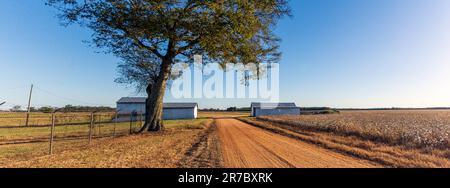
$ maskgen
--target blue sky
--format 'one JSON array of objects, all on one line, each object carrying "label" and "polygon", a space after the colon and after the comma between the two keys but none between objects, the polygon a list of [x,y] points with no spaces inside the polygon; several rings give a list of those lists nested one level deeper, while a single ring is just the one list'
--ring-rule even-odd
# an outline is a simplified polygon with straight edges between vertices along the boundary
[{"label": "blue sky", "polygon": [[[446,0],[292,0],[293,17],[282,20],[275,31],[284,40],[281,44],[283,58],[280,63],[281,73],[280,93],[282,101],[293,101],[302,106],[359,107],[421,107],[450,106],[450,1]],[[15,104],[26,106],[29,84],[34,83],[36,87],[33,97],[33,106],[61,106],[66,104],[83,105],[114,105],[115,101],[122,96],[135,96],[134,90],[115,83],[117,59],[111,55],[99,53],[96,49],[83,42],[90,39],[90,31],[76,26],[62,27],[55,15],[55,11],[45,5],[43,0],[16,0],[1,2],[0,11],[0,100],[9,102],[0,109],[8,108]],[[246,106],[251,100],[202,100],[198,101],[202,107]]]}]

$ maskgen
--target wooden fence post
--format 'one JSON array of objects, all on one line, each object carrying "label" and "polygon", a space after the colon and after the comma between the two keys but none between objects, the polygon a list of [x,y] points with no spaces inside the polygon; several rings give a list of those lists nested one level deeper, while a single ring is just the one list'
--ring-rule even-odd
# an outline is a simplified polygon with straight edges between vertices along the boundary
[{"label": "wooden fence post", "polygon": [[50,141],[49,154],[52,155],[53,153],[53,147],[54,137],[55,121],[55,113],[52,113],[52,121],[51,128]]},{"label": "wooden fence post", "polygon": [[130,122],[129,133],[131,136],[132,132],[132,128],[133,118],[133,113],[131,113],[130,116]]},{"label": "wooden fence post", "polygon": [[101,118],[101,114],[97,116],[97,122],[99,123],[98,126],[98,136],[101,137],[101,122],[102,122]]},{"label": "wooden fence post", "polygon": [[140,122],[141,120],[140,127],[143,127],[144,122],[143,119],[144,121],[143,114],[141,111],[140,118]]},{"label": "wooden fence post", "polygon": [[116,129],[118,118],[118,114],[116,111],[114,123],[113,134],[113,138],[115,138],[116,134]]},{"label": "wooden fence post", "polygon": [[89,145],[91,143],[92,139],[92,133],[94,121],[94,112],[92,112],[91,115],[91,120],[89,128]]}]

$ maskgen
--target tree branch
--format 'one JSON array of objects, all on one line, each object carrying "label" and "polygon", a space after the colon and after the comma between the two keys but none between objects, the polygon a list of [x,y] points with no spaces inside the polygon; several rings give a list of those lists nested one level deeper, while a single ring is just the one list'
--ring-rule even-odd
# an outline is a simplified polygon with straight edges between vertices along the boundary
[{"label": "tree branch", "polygon": [[200,42],[201,37],[200,36],[195,39],[191,41],[185,46],[181,47],[176,50],[176,54],[180,54],[189,49],[190,49],[196,45]]},{"label": "tree branch", "polygon": [[129,32],[126,28],[118,25],[117,28],[123,31],[127,36],[133,40],[136,44],[137,45],[142,48],[145,48],[149,50],[158,57],[162,59],[164,56],[154,47],[148,46],[146,45],[141,41],[134,35]]}]

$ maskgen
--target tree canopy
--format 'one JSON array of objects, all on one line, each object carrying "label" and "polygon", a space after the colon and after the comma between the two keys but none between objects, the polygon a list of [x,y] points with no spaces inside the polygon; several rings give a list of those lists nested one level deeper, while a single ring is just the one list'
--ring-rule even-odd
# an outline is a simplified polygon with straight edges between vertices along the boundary
[{"label": "tree canopy", "polygon": [[[118,69],[124,73],[129,74],[131,79],[151,81],[151,77],[134,76],[138,73],[143,73],[142,68],[151,72],[144,72],[152,74],[158,71],[161,59],[169,57],[173,59],[173,62],[184,61],[196,54],[203,55],[204,61],[212,61],[222,63],[248,63],[277,62],[280,56],[278,49],[279,39],[273,33],[273,27],[282,16],[290,13],[287,0],[260,0],[256,1],[250,0],[48,0],[49,4],[60,10],[60,16],[65,24],[78,23],[93,30],[93,44],[110,52],[123,59],[124,63]],[[128,64],[137,69],[129,69]]]}]

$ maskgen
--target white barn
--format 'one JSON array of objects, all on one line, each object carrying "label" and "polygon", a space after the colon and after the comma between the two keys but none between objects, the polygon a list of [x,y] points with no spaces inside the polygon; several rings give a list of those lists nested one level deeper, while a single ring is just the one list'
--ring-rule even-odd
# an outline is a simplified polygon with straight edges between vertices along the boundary
[{"label": "white barn", "polygon": [[295,103],[252,103],[251,106],[251,116],[256,117],[261,116],[282,115],[300,115],[300,107],[297,107]]},{"label": "white barn", "polygon": [[[163,103],[163,119],[166,120],[191,119],[196,119],[198,116],[198,103]],[[125,97],[117,101],[117,112],[120,114],[131,114],[134,112],[140,114],[145,114],[146,98],[142,97]]]}]

